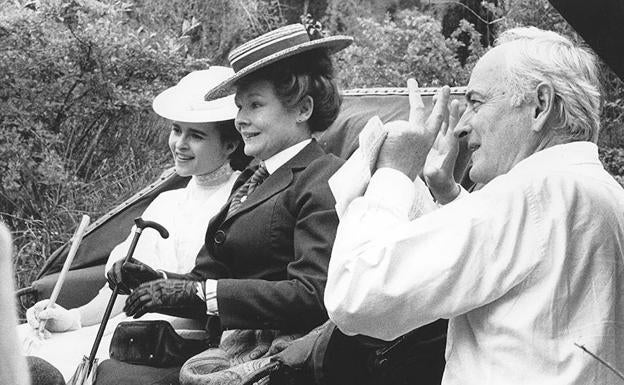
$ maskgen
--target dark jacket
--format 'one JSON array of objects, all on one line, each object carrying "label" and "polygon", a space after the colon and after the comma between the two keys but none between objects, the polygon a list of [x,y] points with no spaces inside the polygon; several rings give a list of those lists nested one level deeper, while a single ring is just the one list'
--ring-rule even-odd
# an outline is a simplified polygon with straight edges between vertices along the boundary
[{"label": "dark jacket", "polygon": [[[335,210],[335,202],[328,185],[328,180],[344,161],[332,155],[325,154],[321,147],[314,141],[267,178],[249,197],[231,217],[226,217],[229,203],[215,216],[208,226],[205,243],[197,258],[195,267],[189,275],[191,279],[218,279],[217,298],[221,326],[226,329],[274,329],[305,332],[327,320],[323,297],[329,260],[338,222]],[[239,178],[234,187],[233,192],[251,176],[252,170],[247,169]]]}]

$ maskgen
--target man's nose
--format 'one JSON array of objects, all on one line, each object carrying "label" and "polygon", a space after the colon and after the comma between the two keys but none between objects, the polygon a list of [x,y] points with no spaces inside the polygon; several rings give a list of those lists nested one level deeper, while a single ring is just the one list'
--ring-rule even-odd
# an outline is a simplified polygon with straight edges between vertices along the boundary
[{"label": "man's nose", "polygon": [[460,118],[457,124],[454,129],[454,136],[459,139],[467,135],[471,132],[471,127],[469,123],[471,112],[467,109],[462,116]]}]

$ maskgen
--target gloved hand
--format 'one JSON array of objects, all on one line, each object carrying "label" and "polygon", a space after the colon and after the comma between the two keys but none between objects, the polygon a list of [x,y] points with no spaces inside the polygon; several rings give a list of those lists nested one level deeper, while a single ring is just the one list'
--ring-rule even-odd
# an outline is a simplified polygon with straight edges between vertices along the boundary
[{"label": "gloved hand", "polygon": [[63,332],[75,330],[82,328],[79,310],[77,309],[72,309],[68,310],[57,304],[56,304],[51,308],[45,309],[50,300],[46,299],[38,302],[26,311],[26,317],[29,324],[33,329],[38,330],[40,321],[47,320],[46,327],[45,325],[46,330],[53,332]]},{"label": "gloved hand", "polygon": [[269,356],[277,354],[281,352],[287,348],[296,340],[304,336],[300,333],[294,333],[292,334],[278,334],[272,342],[270,347],[266,355]]},{"label": "gloved hand", "polygon": [[197,294],[196,281],[173,279],[159,279],[157,280],[144,283],[137,287],[127,299],[123,310],[128,316],[132,316],[136,319],[149,312],[156,312],[186,318],[200,318],[206,316],[206,303]]},{"label": "gloved hand", "polygon": [[154,270],[149,266],[133,258],[131,258],[128,262],[124,263],[124,261],[120,260],[114,263],[110,270],[107,273],[107,280],[112,291],[117,286],[119,286],[119,294],[129,295],[131,291],[143,283],[158,279],[164,277],[162,273]]}]

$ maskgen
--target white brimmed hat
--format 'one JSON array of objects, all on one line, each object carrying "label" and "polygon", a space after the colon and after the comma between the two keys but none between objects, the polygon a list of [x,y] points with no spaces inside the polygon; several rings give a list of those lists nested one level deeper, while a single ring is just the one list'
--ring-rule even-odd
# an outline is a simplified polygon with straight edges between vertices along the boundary
[{"label": "white brimmed hat", "polygon": [[152,106],[154,111],[159,115],[169,120],[190,123],[200,123],[229,120],[235,118],[238,110],[234,102],[234,94],[226,94],[216,100],[204,101],[204,95],[215,86],[232,76],[234,72],[232,68],[212,65],[209,69],[192,72],[181,79],[177,85],[167,89],[158,95],[154,100]]},{"label": "white brimmed hat", "polygon": [[232,50],[228,56],[229,63],[235,71],[234,75],[211,89],[205,96],[205,100],[213,100],[235,92],[234,86],[235,82],[257,70],[282,59],[314,49],[323,48],[333,53],[342,50],[353,42],[353,37],[341,35],[312,39],[303,24],[291,24],[267,33],[249,41]]}]

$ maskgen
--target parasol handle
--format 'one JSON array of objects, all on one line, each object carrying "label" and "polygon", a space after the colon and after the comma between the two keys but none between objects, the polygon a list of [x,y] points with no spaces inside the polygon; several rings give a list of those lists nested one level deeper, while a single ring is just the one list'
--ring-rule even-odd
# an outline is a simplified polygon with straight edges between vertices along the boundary
[{"label": "parasol handle", "polygon": [[[65,281],[67,274],[80,245],[87,228],[90,222],[90,217],[86,215],[83,215],[80,223],[73,237],[71,246],[56,283],[51,294],[49,301],[45,308],[53,308],[55,304],[61,289]],[[38,330],[40,334],[43,334],[47,320],[47,319],[40,322]]]}]

